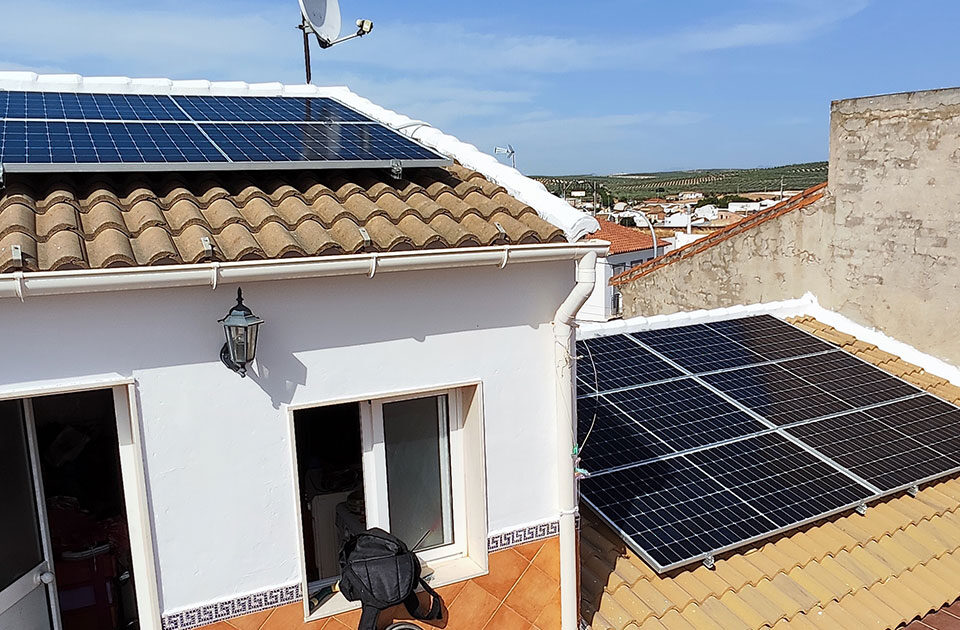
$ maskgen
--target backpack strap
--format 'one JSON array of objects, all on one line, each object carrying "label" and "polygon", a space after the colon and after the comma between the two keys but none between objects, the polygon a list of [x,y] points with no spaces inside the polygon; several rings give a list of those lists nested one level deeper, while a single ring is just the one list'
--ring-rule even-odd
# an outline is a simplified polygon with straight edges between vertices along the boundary
[{"label": "backpack strap", "polygon": [[381,611],[373,606],[367,605],[363,605],[360,619],[358,625],[358,630],[377,630],[377,623],[379,615]]},{"label": "backpack strap", "polygon": [[411,616],[419,620],[432,620],[441,619],[442,615],[442,600],[436,591],[425,582],[423,578],[419,578],[419,583],[423,588],[431,597],[431,608],[425,613],[421,611],[420,601],[415,591],[410,594],[404,601],[404,604]]}]

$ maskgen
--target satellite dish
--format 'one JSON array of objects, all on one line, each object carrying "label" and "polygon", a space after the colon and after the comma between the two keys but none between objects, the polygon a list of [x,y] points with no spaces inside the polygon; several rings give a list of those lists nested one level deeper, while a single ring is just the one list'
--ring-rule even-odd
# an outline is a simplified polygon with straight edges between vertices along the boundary
[{"label": "satellite dish", "polygon": [[341,30],[341,15],[338,0],[299,0],[300,8],[306,24],[310,27],[317,36],[322,45],[331,45],[339,38]]}]

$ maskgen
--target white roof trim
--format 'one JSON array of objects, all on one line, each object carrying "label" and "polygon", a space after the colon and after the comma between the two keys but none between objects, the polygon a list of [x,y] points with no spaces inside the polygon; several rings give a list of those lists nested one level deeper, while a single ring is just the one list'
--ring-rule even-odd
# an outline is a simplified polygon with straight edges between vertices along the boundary
[{"label": "white roof trim", "polygon": [[41,75],[30,72],[0,72],[0,90],[91,92],[141,94],[252,96],[330,96],[411,138],[458,161],[464,166],[480,173],[493,182],[504,187],[510,195],[535,209],[543,219],[563,229],[568,241],[575,242],[598,230],[599,226],[595,218],[576,209],[548,192],[544,186],[475,147],[424,123],[381,107],[343,87],[321,87],[310,85],[287,85],[280,83],[213,82],[204,80],[136,79],[125,77],[85,77],[78,75]]},{"label": "white roof trim", "polygon": [[750,305],[740,305],[723,308],[673,313],[669,315],[660,315],[602,322],[579,323],[577,335],[579,339],[587,339],[604,336],[669,328],[741,318],[764,314],[768,314],[783,318],[806,314],[811,307],[816,304],[816,298],[809,293],[802,298],[791,300]]},{"label": "white roof trim", "polygon": [[724,308],[693,311],[596,323],[592,322],[578,324],[577,339],[588,339],[604,336],[669,328],[768,314],[781,318],[800,316],[812,316],[822,323],[833,327],[839,331],[851,335],[864,342],[869,343],[955,385],[960,386],[960,368],[919,350],[907,344],[892,338],[877,330],[859,324],[841,314],[822,308],[813,294],[809,293],[798,299],[750,305],[740,305]]}]

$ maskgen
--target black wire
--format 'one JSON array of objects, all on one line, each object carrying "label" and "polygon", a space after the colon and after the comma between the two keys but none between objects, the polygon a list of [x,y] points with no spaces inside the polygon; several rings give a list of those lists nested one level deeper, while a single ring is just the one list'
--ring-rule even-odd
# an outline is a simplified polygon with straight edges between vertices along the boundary
[{"label": "black wire", "polygon": [[[582,442],[578,448],[578,456],[580,456],[589,438],[596,423],[597,417],[596,406],[595,408],[590,427]],[[599,393],[598,375],[596,367],[589,344],[585,343],[587,351],[593,370],[595,391]]]}]

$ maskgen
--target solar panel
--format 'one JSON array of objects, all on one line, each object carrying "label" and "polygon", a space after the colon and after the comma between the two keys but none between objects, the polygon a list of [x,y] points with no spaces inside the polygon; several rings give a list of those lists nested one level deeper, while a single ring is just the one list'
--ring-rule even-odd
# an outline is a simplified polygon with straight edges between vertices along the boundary
[{"label": "solar panel", "polygon": [[672,448],[640,426],[632,419],[601,398],[588,397],[578,400],[578,432],[581,442],[586,440],[581,462],[582,467],[591,471],[606,470],[665,455],[674,452]]},{"label": "solar panel", "polygon": [[768,428],[752,417],[738,409],[691,378],[650,385],[640,388],[605,394],[604,398],[654,435],[677,450],[692,449],[755,433]]},{"label": "solar panel", "polygon": [[0,130],[0,155],[6,168],[11,164],[100,164],[104,163],[135,164],[153,163],[158,164],[208,163],[222,164],[228,161],[207,138],[191,123],[131,123],[97,122],[9,121]]},{"label": "solar panel", "polygon": [[280,161],[299,162],[352,162],[402,160],[429,160],[436,156],[433,152],[378,124],[361,125],[289,123],[279,124],[231,123],[205,123],[200,127],[218,147],[234,162],[276,162]]},{"label": "solar panel", "polygon": [[659,570],[667,570],[766,536],[790,526],[855,506],[870,496],[871,492],[783,437],[770,433],[692,453],[588,478],[582,482],[583,498],[625,536],[632,549],[653,561]]},{"label": "solar panel", "polygon": [[50,172],[130,170],[197,170],[315,168],[402,168],[447,166],[452,160],[330,98],[184,96],[58,93],[54,92],[0,92],[0,164],[7,172]]},{"label": "solar panel", "polygon": [[960,462],[925,445],[921,442],[906,435],[889,424],[874,418],[862,411],[789,428],[787,431],[848,469],[885,491],[908,487],[920,481],[960,467]]},{"label": "solar panel", "polygon": [[768,360],[781,359],[837,349],[836,347],[769,315],[762,315],[743,319],[729,320],[705,324],[708,328],[719,332]]},{"label": "solar panel", "polygon": [[703,324],[679,328],[641,332],[633,335],[640,341],[692,373],[698,373],[748,365],[763,362],[764,358]]},{"label": "solar panel", "polygon": [[783,425],[850,410],[852,406],[831,395],[825,391],[794,375],[776,364],[767,364],[705,375],[702,379],[776,425]]},{"label": "solar panel", "polygon": [[824,389],[834,396],[855,407],[864,407],[922,393],[919,389],[841,350],[837,350],[828,354],[789,360],[779,364],[784,369],[797,376]]},{"label": "solar panel", "polygon": [[[580,456],[591,476],[582,482],[583,498],[660,572],[934,479],[960,471],[960,409],[777,319],[765,316],[593,339],[578,345],[579,432],[581,439],[592,424],[592,434]],[[586,349],[593,351],[592,364],[584,373]],[[593,378],[601,391],[594,392]]]},{"label": "solar panel", "polygon": [[718,482],[765,515],[779,527],[791,526],[843,508],[853,507],[872,495],[871,491],[827,463],[776,433],[768,433],[762,435],[696,452],[686,457]]},{"label": "solar panel", "polygon": [[266,122],[375,122],[371,119],[331,98],[255,97],[173,96],[173,101],[195,121]]},{"label": "solar panel", "polygon": [[5,119],[69,120],[158,121],[186,121],[190,118],[167,96],[157,95],[93,94],[47,92],[10,92],[0,91],[0,118]]},{"label": "solar panel", "polygon": [[641,347],[627,335],[603,337],[577,342],[577,376],[589,387],[599,387],[600,392],[683,376],[683,373]]},{"label": "solar panel", "polygon": [[648,558],[658,570],[662,570],[694,560],[716,551],[765,534],[777,527],[771,520],[740,500],[683,457],[651,463],[583,480],[581,486],[584,500],[625,537],[625,541],[637,552]]},{"label": "solar panel", "polygon": [[960,408],[945,402],[931,395],[923,395],[918,397],[867,410],[867,414],[884,422],[941,454],[956,458],[960,456]]}]

